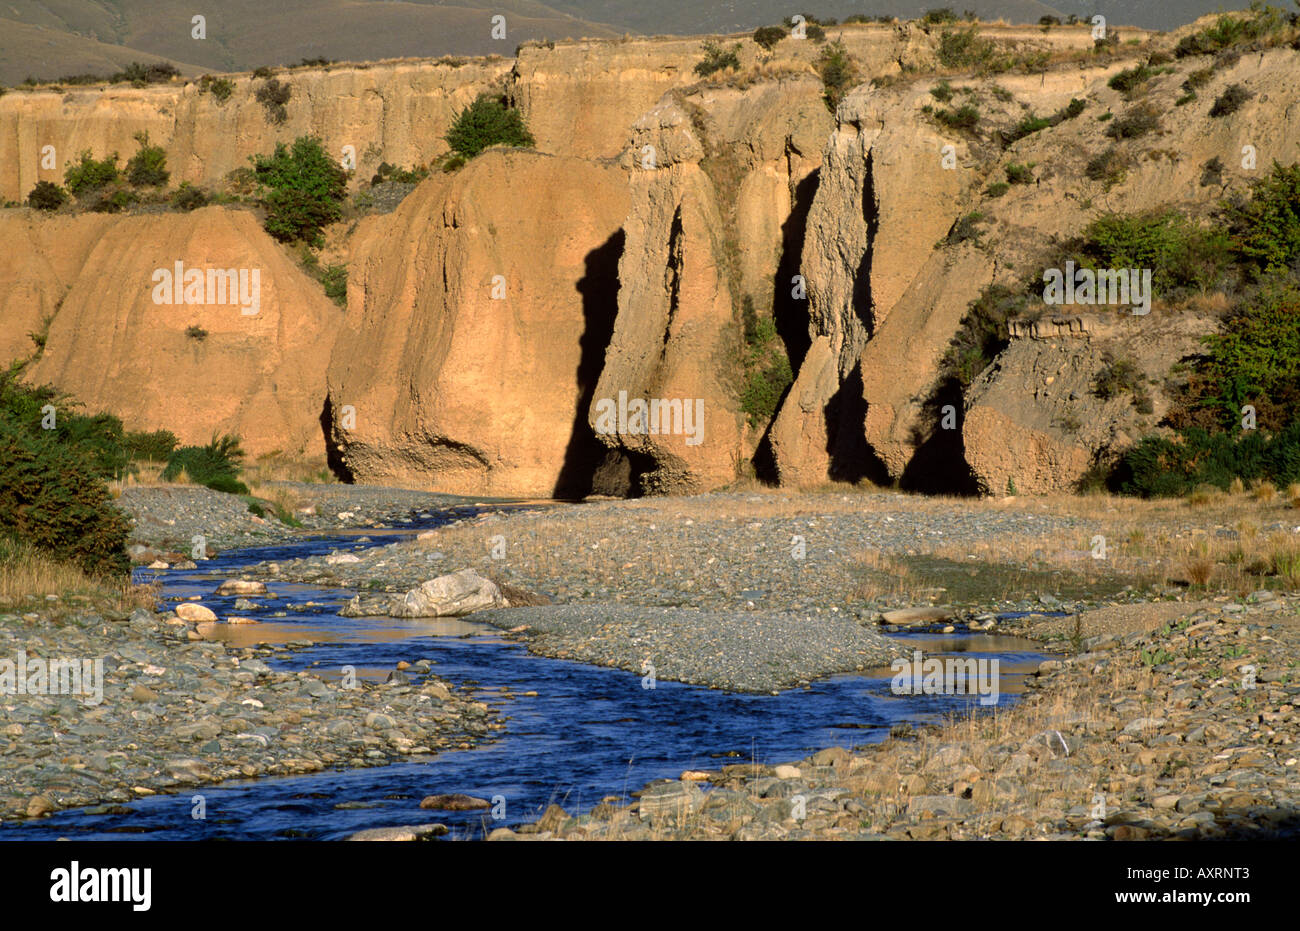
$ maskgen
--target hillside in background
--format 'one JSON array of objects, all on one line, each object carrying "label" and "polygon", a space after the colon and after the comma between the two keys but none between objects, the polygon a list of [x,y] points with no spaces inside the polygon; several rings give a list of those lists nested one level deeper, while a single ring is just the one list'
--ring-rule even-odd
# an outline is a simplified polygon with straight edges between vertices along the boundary
[{"label": "hillside in background", "polygon": [[[207,12],[207,39],[191,38],[191,19],[200,10],[180,0],[9,0],[0,7],[0,83],[14,84],[30,77],[49,79],[80,73],[112,73],[131,61],[173,60],[185,72],[250,70],[263,65],[293,64],[306,57],[353,61],[448,55],[512,54],[520,41],[621,35],[626,32],[650,35],[686,35],[746,31],[782,20],[798,7],[784,0],[737,0],[708,4],[675,0],[647,3],[636,0],[558,0],[545,4],[531,0],[410,0],[286,0],[271,5],[253,0],[227,0]],[[1222,6],[1213,0],[1095,0],[1050,4],[1032,0],[966,0],[951,5],[959,14],[969,10],[984,20],[1034,24],[1043,16],[1105,14],[1111,23],[1168,31]],[[813,0],[803,10],[820,17],[842,19],[855,14],[913,19],[942,4],[936,0]],[[506,39],[492,39],[491,16],[506,16]]]},{"label": "hillside in background", "polygon": [[[121,0],[111,3],[88,0],[8,0],[0,9],[10,22],[0,21],[0,83],[14,84],[30,76],[50,79],[69,74],[112,70],[112,65],[156,56],[191,65],[185,71],[240,71],[267,65],[295,63],[304,58],[363,61],[400,57],[434,57],[442,55],[512,54],[523,40],[610,36],[622,31],[581,19],[532,0],[457,0],[447,3],[334,0],[283,0],[272,5],[254,0],[226,0],[206,12],[206,39],[191,38],[191,18],[202,10],[180,0]],[[506,17],[506,38],[492,39],[491,18],[499,14]],[[109,51],[112,46],[121,47],[120,56]]]}]

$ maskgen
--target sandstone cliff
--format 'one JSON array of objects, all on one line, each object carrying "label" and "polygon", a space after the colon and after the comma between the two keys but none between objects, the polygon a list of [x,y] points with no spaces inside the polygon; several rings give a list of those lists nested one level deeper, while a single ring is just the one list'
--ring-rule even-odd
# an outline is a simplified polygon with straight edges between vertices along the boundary
[{"label": "sandstone cliff", "polygon": [[616,267],[622,247],[620,227],[627,210],[627,183],[619,168],[532,152],[500,149],[485,153],[455,175],[437,175],[423,182],[394,214],[366,219],[354,238],[346,329],[329,370],[330,434],[346,470],[359,480],[429,486],[451,493],[544,496],[586,494],[603,451],[592,439],[584,414],[613,321],[617,290]]},{"label": "sandstone cliff", "polygon": [[[49,383],[80,400],[89,410],[106,410],[121,417],[128,429],[171,429],[185,443],[206,443],[214,433],[237,433],[250,455],[278,450],[290,455],[320,456],[320,418],[325,398],[324,373],[341,313],[266,234],[251,212],[212,207],[190,213],[125,218],[79,217],[75,221],[29,220],[37,238],[67,232],[61,244],[48,250],[58,258],[41,299],[61,303],[50,324],[44,353],[26,376],[32,383]],[[253,315],[233,304],[209,302],[206,269],[257,271],[257,313]],[[205,285],[196,304],[155,304],[156,270],[174,271],[177,261],[186,269],[205,271]]]}]

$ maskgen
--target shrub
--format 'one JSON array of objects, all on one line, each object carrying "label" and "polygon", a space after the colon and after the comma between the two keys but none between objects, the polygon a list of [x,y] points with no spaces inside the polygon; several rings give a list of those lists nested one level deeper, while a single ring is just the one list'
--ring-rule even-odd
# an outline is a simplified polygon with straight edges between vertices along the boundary
[{"label": "shrub", "polygon": [[166,161],[165,150],[160,146],[150,145],[148,132],[139,132],[134,137],[139,145],[139,149],[128,161],[126,171],[128,182],[134,186],[146,186],[159,187],[166,184],[170,176],[165,167]]},{"label": "shrub", "polygon": [[38,210],[51,211],[56,210],[67,201],[67,193],[58,185],[48,181],[38,181],[29,194],[27,199],[28,205]]},{"label": "shrub", "polygon": [[207,446],[192,446],[180,447],[172,452],[161,475],[163,481],[175,481],[183,472],[194,482],[219,491],[235,494],[248,494],[248,487],[238,480],[244,454],[236,437],[227,435],[218,438],[214,436]]},{"label": "shrub", "polygon": [[1122,181],[1126,172],[1127,165],[1126,160],[1115,147],[1111,147],[1088,161],[1084,172],[1090,180],[1103,181],[1109,187]]},{"label": "shrub", "polygon": [[987,196],[994,197],[994,198],[1003,196],[1009,189],[1010,185],[1006,182],[996,182],[989,185],[985,192]]},{"label": "shrub", "polygon": [[819,55],[817,65],[826,92],[825,99],[832,112],[837,107],[845,92],[857,75],[856,65],[841,42],[837,41],[824,48]]},{"label": "shrub", "polygon": [[785,29],[779,26],[764,26],[757,29],[753,35],[753,41],[766,51],[771,52],[778,43],[786,37],[787,33]]},{"label": "shrub", "polygon": [[1005,170],[1008,182],[1012,184],[1028,184],[1032,183],[1034,179],[1032,170],[1034,166],[1033,163],[1027,164],[1012,163],[1006,166]]},{"label": "shrub", "polygon": [[954,93],[952,88],[947,80],[942,80],[936,86],[931,88],[929,93],[941,102],[946,103],[950,101]]},{"label": "shrub", "polygon": [[1222,177],[1225,167],[1219,156],[1215,156],[1203,163],[1200,185],[1205,186],[1222,185],[1223,181]]},{"label": "shrub", "polygon": [[979,225],[987,220],[983,212],[975,211],[959,218],[952,226],[941,244],[946,245],[954,245],[969,241],[978,246],[981,242]]},{"label": "shrub", "polygon": [[268,120],[276,125],[284,123],[287,119],[287,111],[286,106],[292,95],[292,89],[290,85],[281,82],[275,78],[267,78],[255,93],[255,99],[264,106]]},{"label": "shrub", "polygon": [[417,184],[428,176],[429,169],[421,165],[409,170],[399,168],[383,161],[378,167],[370,182],[371,186],[387,182]]},{"label": "shrub", "polygon": [[1106,135],[1112,138],[1119,139],[1137,138],[1143,136],[1159,127],[1159,117],[1155,109],[1148,106],[1133,107],[1119,118],[1113,121],[1106,129]]},{"label": "shrub", "polygon": [[164,62],[146,65],[138,62],[132,62],[122,71],[115,74],[109,79],[113,82],[128,82],[138,86],[143,86],[150,83],[165,83],[180,75],[179,71],[174,65]]},{"label": "shrub", "polygon": [[948,68],[973,67],[987,62],[993,55],[994,47],[992,42],[979,38],[977,27],[973,26],[965,30],[946,30],[941,34],[938,55],[941,65]]},{"label": "shrub", "polygon": [[103,193],[91,207],[92,212],[107,213],[117,213],[136,200],[135,196],[129,191],[119,189]]},{"label": "shrub", "polygon": [[219,104],[223,104],[232,96],[235,86],[232,80],[225,78],[212,78],[209,74],[200,79],[199,86],[201,93],[211,93]]},{"label": "shrub", "polygon": [[209,199],[204,191],[187,181],[182,183],[171,196],[171,205],[177,209],[185,211],[190,211],[205,206]]},{"label": "shrub", "polygon": [[1215,101],[1209,112],[1210,117],[1217,118],[1229,115],[1235,112],[1248,100],[1254,95],[1239,84],[1231,84]]},{"label": "shrub", "polygon": [[701,77],[705,77],[724,69],[738,70],[740,66],[738,54],[741,48],[741,44],[737,43],[729,49],[724,48],[716,42],[710,40],[703,43],[702,49],[704,57],[693,69],[695,74]]},{"label": "shrub", "polygon": [[272,69],[266,66],[260,66],[251,73],[254,79],[266,79],[272,77],[273,73],[274,73]]},{"label": "shrub", "polygon": [[1106,214],[1096,219],[1085,230],[1080,265],[1090,267],[1152,269],[1152,288],[1160,293],[1182,289],[1206,290],[1217,284],[1225,273],[1230,262],[1228,237],[1218,229],[1203,229],[1171,210],[1132,215]]},{"label": "shrub", "polygon": [[[105,479],[120,476],[125,469],[125,454],[121,448],[121,423],[112,416],[85,417],[69,409],[70,401],[47,386],[33,387],[18,383],[21,367],[12,367],[0,376],[0,535],[14,537],[62,559],[74,562],[88,572],[126,572],[127,564],[124,548],[129,522],[112,506]],[[57,408],[55,429],[42,429],[43,407],[51,403]]]},{"label": "shrub", "polygon": [[1184,37],[1175,48],[1174,52],[1177,57],[1218,53],[1235,45],[1249,43],[1281,32],[1289,23],[1289,17],[1281,10],[1268,5],[1252,4],[1250,15],[1222,15],[1210,26],[1200,32]]},{"label": "shrub", "polygon": [[935,111],[934,116],[940,123],[953,129],[971,131],[978,125],[980,118],[979,110],[969,102],[956,110],[941,110]]},{"label": "shrub", "polygon": [[1283,167],[1275,161],[1269,175],[1252,183],[1249,199],[1245,203],[1230,205],[1227,215],[1237,252],[1244,261],[1265,273],[1282,271],[1291,267],[1300,256],[1300,164]]},{"label": "shrub", "polygon": [[321,270],[321,280],[324,286],[326,296],[340,306],[346,306],[348,273],[346,265],[330,265]]},{"label": "shrub", "polygon": [[922,22],[928,24],[937,24],[957,22],[958,18],[955,12],[950,8],[934,8],[926,11],[922,18]]},{"label": "shrub", "polygon": [[1115,481],[1123,493],[1151,497],[1183,496],[1204,485],[1227,491],[1237,482],[1269,481],[1279,486],[1300,478],[1300,424],[1299,420],[1276,433],[1253,431],[1244,434],[1214,433],[1195,427],[1181,431],[1176,437],[1150,436],[1140,441],[1123,456],[1115,471]]},{"label": "shrub", "polygon": [[97,190],[117,180],[120,174],[117,165],[118,155],[115,153],[97,162],[92,156],[90,150],[86,150],[81,153],[77,162],[69,165],[65,172],[64,183],[68,191],[79,198],[86,194]]},{"label": "shrub", "polygon": [[964,388],[969,386],[974,380],[1006,347],[1009,341],[1009,322],[1022,314],[1027,301],[1026,296],[1001,285],[989,285],[969,307],[939,366],[943,377],[954,380]]},{"label": "shrub", "polygon": [[204,329],[196,324],[188,326],[184,334],[189,338],[202,343],[210,334]]},{"label": "shrub", "polygon": [[806,27],[805,32],[806,38],[816,43],[820,43],[824,41],[826,36],[825,31],[822,25],[811,21]]},{"label": "shrub", "polygon": [[1129,94],[1152,77],[1153,73],[1146,65],[1142,64],[1119,72],[1112,76],[1108,81],[1108,86],[1122,93]]},{"label": "shrub", "polygon": [[741,409],[746,413],[751,426],[757,428],[767,424],[775,414],[780,401],[794,378],[785,349],[777,333],[774,321],[769,317],[760,318],[755,311],[751,297],[745,295],[742,307],[742,324],[745,343],[745,382],[740,396]]},{"label": "shrub", "polygon": [[1225,427],[1239,424],[1242,406],[1248,403],[1256,406],[1258,420],[1262,425],[1275,428],[1291,421],[1300,398],[1300,290],[1291,280],[1278,276],[1267,281],[1253,297],[1236,308],[1223,323],[1219,332],[1206,338],[1208,354],[1201,368],[1205,379],[1197,405],[1216,409]]},{"label": "shrub", "polygon": [[282,241],[302,240],[313,243],[320,241],[322,228],[342,216],[342,204],[346,195],[346,174],[326,152],[316,137],[306,136],[297,138],[290,149],[280,142],[270,157],[260,156],[252,159],[262,201],[268,212],[264,226],[268,233]]},{"label": "shrub", "polygon": [[133,460],[153,462],[166,462],[179,443],[178,438],[169,430],[158,430],[150,432],[128,432],[124,434],[124,445],[127,455]]},{"label": "shrub", "polygon": [[445,137],[453,152],[469,160],[490,146],[503,145],[519,147],[533,146],[536,142],[527,129],[518,111],[507,106],[501,98],[486,94],[480,96],[456,117]]},{"label": "shrub", "polygon": [[1116,359],[1107,354],[1104,358],[1105,365],[1098,375],[1094,384],[1094,393],[1099,399],[1108,400],[1118,397],[1125,393],[1138,395],[1142,390],[1146,380],[1134,362],[1124,358]]}]

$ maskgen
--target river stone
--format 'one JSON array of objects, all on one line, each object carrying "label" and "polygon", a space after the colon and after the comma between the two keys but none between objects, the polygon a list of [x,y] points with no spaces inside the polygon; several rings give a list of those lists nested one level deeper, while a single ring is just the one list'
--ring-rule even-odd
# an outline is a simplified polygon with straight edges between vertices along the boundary
[{"label": "river stone", "polygon": [[393,599],[393,617],[432,617],[463,616],[476,611],[503,606],[505,602],[497,586],[471,569],[466,569],[427,581],[398,599]]},{"label": "river stone", "polygon": [[647,787],[641,794],[638,807],[640,819],[646,821],[663,817],[672,817],[679,818],[700,808],[704,795],[693,782],[669,781]]},{"label": "river stone", "polygon": [[217,588],[216,594],[221,596],[232,595],[264,594],[268,590],[263,582],[232,579],[224,582]]},{"label": "river stone", "polygon": [[177,616],[185,621],[206,622],[214,622],[218,619],[214,612],[200,604],[191,602],[186,602],[177,605],[174,610]]},{"label": "river stone", "polygon": [[920,607],[899,609],[883,612],[880,616],[881,623],[902,626],[909,626],[932,623],[942,620],[947,620],[953,616],[952,608],[947,606],[936,606],[932,607]]},{"label": "river stone", "polygon": [[420,809],[426,809],[452,811],[467,811],[485,809],[490,808],[490,801],[462,794],[461,793],[433,795],[424,798],[420,804]]},{"label": "river stone", "polygon": [[395,826],[366,829],[355,833],[347,837],[346,841],[414,841],[426,836],[440,836],[448,833],[448,829],[445,825],[434,823],[421,825]]}]

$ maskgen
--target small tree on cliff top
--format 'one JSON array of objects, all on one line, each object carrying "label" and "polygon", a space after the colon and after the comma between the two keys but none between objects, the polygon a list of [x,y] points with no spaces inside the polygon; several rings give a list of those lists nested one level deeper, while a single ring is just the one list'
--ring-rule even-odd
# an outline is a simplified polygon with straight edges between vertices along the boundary
[{"label": "small tree on cliff top", "polygon": [[535,145],[535,140],[526,127],[518,111],[507,106],[504,100],[489,94],[480,95],[469,107],[459,113],[445,137],[452,150],[465,159],[472,158],[491,146],[501,144],[518,147],[527,147]]}]

